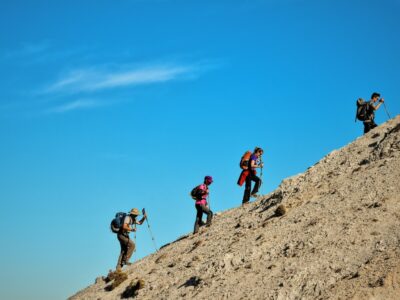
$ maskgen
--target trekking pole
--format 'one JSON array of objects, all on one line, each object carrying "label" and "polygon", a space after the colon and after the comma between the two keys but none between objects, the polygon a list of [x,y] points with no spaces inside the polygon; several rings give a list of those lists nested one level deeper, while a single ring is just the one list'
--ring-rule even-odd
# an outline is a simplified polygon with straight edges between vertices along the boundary
[{"label": "trekking pole", "polygon": [[[134,233],[134,238],[135,250],[136,250],[137,245],[136,240],[136,229],[137,227],[135,222],[134,226],[134,230],[135,228]],[[135,261],[135,253],[136,251],[134,251],[133,254],[133,258]]]},{"label": "trekking pole", "polygon": [[[263,175],[263,167],[261,167],[260,170],[261,168],[260,173],[260,181],[261,179],[260,188],[260,195],[261,193],[261,188],[263,181],[262,179]],[[263,162],[261,156],[260,159],[260,164],[263,166]]]},{"label": "trekking pole", "polygon": [[[155,239],[151,230],[147,215],[146,216],[146,221],[148,228],[153,244],[155,248],[156,252],[158,252],[158,249],[156,244]],[[145,210],[143,207],[143,214],[145,214]]]},{"label": "trekking pole", "polygon": [[383,102],[384,107],[385,111],[389,118],[390,120],[391,118],[391,117],[389,113],[385,104],[385,102]]}]

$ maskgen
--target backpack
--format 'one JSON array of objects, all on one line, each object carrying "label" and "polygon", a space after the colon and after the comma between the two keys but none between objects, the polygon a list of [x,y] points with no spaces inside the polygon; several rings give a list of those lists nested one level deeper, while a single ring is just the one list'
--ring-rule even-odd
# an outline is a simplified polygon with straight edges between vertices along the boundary
[{"label": "backpack", "polygon": [[115,218],[111,221],[110,228],[113,233],[118,233],[123,225],[125,217],[127,216],[127,213],[122,212],[118,212],[115,216]]},{"label": "backpack", "polygon": [[194,187],[190,193],[190,195],[192,199],[198,201],[196,200],[201,200],[203,194],[203,190],[200,189],[199,186]]},{"label": "backpack", "polygon": [[248,165],[250,158],[252,154],[252,152],[250,151],[246,151],[241,158],[239,165],[241,169],[246,170],[248,169]]},{"label": "backpack", "polygon": [[356,117],[355,122],[357,119],[361,121],[365,121],[369,119],[368,111],[369,107],[369,102],[366,101],[361,98],[359,98],[356,102],[357,109],[356,112]]}]

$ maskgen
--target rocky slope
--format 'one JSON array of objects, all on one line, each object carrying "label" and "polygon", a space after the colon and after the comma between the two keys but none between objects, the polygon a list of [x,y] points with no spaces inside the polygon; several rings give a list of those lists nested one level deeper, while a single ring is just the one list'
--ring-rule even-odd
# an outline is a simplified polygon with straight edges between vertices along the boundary
[{"label": "rocky slope", "polygon": [[235,208],[218,215],[211,228],[202,228],[200,234],[186,236],[164,247],[157,253],[144,258],[126,269],[129,278],[112,291],[106,291],[113,281],[107,283],[100,279],[94,284],[74,295],[69,299],[118,299],[129,296],[128,284],[137,282],[139,278],[143,280],[135,294],[138,299],[364,299],[400,299],[400,115],[343,148],[332,152],[304,173],[283,181],[277,190],[246,206]]}]

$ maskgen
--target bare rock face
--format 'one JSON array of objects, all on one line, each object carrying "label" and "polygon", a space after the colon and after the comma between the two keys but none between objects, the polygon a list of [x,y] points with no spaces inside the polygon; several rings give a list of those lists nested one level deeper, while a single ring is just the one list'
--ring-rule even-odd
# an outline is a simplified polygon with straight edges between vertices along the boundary
[{"label": "bare rock face", "polygon": [[199,234],[186,236],[164,247],[157,253],[144,258],[126,269],[129,278],[111,291],[106,291],[106,283],[100,280],[69,299],[120,299],[124,297],[130,282],[147,282],[135,290],[133,297],[141,299],[387,299],[400,299],[400,115],[342,148],[332,152],[302,174],[284,180],[277,190],[246,206],[232,209],[217,215],[211,227],[201,229]]}]

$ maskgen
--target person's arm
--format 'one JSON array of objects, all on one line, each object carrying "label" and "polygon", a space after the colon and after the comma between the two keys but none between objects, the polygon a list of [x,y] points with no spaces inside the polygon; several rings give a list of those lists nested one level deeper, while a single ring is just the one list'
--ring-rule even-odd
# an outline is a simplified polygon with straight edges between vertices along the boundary
[{"label": "person's arm", "polygon": [[142,218],[141,220],[137,221],[135,219],[135,224],[142,225],[146,218],[147,218],[147,214],[145,213]]},{"label": "person's arm", "polygon": [[198,192],[199,190],[202,197],[204,195],[207,194],[207,190],[208,190],[207,186],[204,184],[202,184],[198,186]]},{"label": "person's arm", "polygon": [[262,168],[263,167],[263,163],[262,163],[259,165],[256,164],[256,160],[251,160],[251,168]]},{"label": "person's arm", "polygon": [[384,101],[384,100],[382,97],[379,101],[379,102],[376,106],[372,105],[374,111],[379,109],[379,108]]},{"label": "person's arm", "polygon": [[129,224],[124,222],[123,226],[123,230],[127,232],[136,231],[136,229],[131,227]]}]

